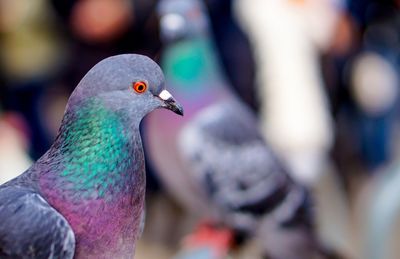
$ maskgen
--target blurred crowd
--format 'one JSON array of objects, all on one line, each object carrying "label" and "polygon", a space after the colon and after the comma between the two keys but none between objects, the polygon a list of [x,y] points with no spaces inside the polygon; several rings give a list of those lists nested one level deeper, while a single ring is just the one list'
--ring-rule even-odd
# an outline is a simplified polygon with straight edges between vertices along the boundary
[{"label": "blurred crowd", "polygon": [[[317,231],[320,241],[339,258],[358,258],[375,259],[400,258],[400,248],[396,246],[400,230],[400,140],[399,98],[400,40],[400,0],[203,0],[207,18],[192,26],[181,26],[187,21],[172,17],[161,19],[162,9],[159,0],[0,0],[0,183],[21,173],[48,149],[56,135],[69,95],[82,77],[94,64],[106,57],[122,53],[138,53],[151,57],[166,71],[183,70],[185,80],[192,80],[215,61],[232,90],[257,116],[264,137],[296,181],[310,189],[315,202]],[[179,198],[186,195],[166,188],[150,155],[147,160],[147,217],[144,235],[137,251],[137,258],[171,258],[185,245],[180,240],[196,228],[198,218],[185,211]],[[175,41],[204,29],[195,26],[206,26],[215,49],[203,61],[195,51],[188,56],[194,60],[183,68],[176,68],[164,59],[173,52],[166,52],[172,37]],[[257,244],[247,236],[228,254],[232,258],[259,258]],[[199,13],[193,12],[188,17],[199,17]],[[146,121],[142,133],[146,135]],[[200,84],[208,84],[205,78]],[[176,184],[186,185],[182,180]]]}]

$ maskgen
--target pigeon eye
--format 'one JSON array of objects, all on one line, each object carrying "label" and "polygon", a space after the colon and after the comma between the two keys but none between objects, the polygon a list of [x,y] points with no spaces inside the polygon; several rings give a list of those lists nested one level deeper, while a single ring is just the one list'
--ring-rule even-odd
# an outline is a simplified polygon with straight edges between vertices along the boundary
[{"label": "pigeon eye", "polygon": [[136,92],[140,94],[145,92],[147,88],[147,84],[145,82],[141,81],[133,83],[133,88],[135,91]]}]

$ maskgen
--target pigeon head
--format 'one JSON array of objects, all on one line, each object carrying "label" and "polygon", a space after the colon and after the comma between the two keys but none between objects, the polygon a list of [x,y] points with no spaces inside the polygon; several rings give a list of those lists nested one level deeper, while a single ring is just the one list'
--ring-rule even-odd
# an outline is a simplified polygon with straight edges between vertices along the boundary
[{"label": "pigeon head", "polygon": [[157,64],[147,57],[139,55],[125,54],[106,58],[94,66],[84,77],[71,95],[57,136],[51,148],[40,160],[45,162],[37,163],[36,168],[45,165],[52,168],[46,171],[41,178],[41,184],[43,188],[49,190],[49,195],[58,195],[54,190],[68,191],[70,200],[79,199],[84,194],[88,197],[104,197],[109,194],[109,190],[113,190],[113,197],[119,193],[132,191],[127,187],[127,183],[144,185],[142,174],[144,160],[139,129],[139,125],[145,115],[157,108],[165,108],[182,115],[183,109],[165,88],[163,73]]},{"label": "pigeon head", "polygon": [[183,116],[183,108],[165,88],[163,73],[158,65],[148,57],[134,54],[124,54],[106,58],[97,64],[85,75],[72,94],[68,102],[67,111],[73,107],[79,107],[91,102],[100,102],[108,109],[121,113],[134,122],[140,122],[143,117],[148,113],[158,108],[165,108]]}]

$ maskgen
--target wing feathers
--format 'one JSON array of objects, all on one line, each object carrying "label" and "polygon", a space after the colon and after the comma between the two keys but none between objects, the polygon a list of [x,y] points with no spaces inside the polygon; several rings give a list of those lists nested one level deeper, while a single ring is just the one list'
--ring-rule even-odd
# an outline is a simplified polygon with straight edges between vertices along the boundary
[{"label": "wing feathers", "polygon": [[0,258],[73,258],[75,247],[75,238],[72,230],[66,219],[53,208],[37,193],[22,187],[7,186],[0,189]]}]

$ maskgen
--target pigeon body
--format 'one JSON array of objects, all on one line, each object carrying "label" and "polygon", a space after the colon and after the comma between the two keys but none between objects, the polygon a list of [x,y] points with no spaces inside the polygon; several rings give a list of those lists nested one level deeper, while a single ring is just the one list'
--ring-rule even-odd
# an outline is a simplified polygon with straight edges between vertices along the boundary
[{"label": "pigeon body", "polygon": [[[73,258],[132,258],[134,254],[135,242],[139,236],[143,210],[145,183],[144,158],[139,130],[139,125],[143,117],[154,109],[164,107],[182,115],[182,109],[165,89],[163,74],[160,68],[148,58],[140,55],[120,55],[106,59],[99,63],[87,73],[70,97],[58,135],[50,149],[30,168],[23,174],[0,187],[0,213],[0,257],[19,258]],[[24,226],[19,229],[15,230],[17,225]]]},{"label": "pigeon body", "polygon": [[[258,130],[256,119],[250,110],[239,101],[235,99],[231,99],[212,105],[197,115],[182,131],[179,141],[180,152],[189,169],[188,171],[205,192],[207,196],[218,208],[219,217],[235,229],[247,232],[253,232],[263,217],[271,213],[282,205],[286,207],[286,215],[280,214],[279,223],[294,220],[298,209],[306,209],[307,193],[304,188],[298,185],[291,179],[286,170],[275,157]],[[309,224],[307,216],[302,223]]]}]

